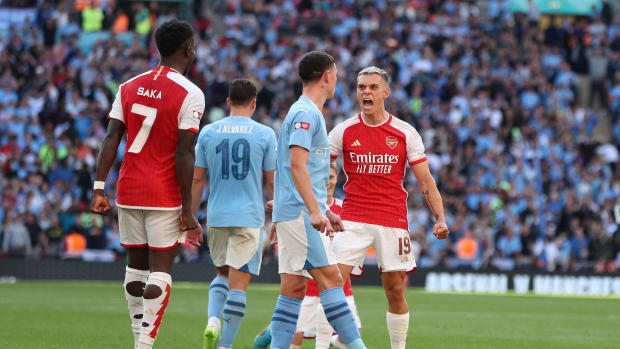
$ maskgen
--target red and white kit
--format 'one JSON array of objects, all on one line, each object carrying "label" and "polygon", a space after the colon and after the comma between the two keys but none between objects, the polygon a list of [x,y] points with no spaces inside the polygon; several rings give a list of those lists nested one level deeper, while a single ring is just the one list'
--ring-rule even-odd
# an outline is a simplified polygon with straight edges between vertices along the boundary
[{"label": "red and white kit", "polygon": [[197,133],[205,104],[204,94],[199,88],[182,75],[173,69],[165,66],[158,66],[153,69],[135,77],[120,86],[113,104],[109,117],[123,121],[127,130],[127,142],[118,182],[116,204],[119,208],[119,225],[122,245],[128,247],[148,246],[153,249],[165,249],[174,247],[178,241],[183,242],[185,237],[180,233],[178,216],[182,201],[175,169],[175,154],[178,141],[178,130],[187,130]]},{"label": "red and white kit", "polygon": [[[334,247],[339,263],[356,266],[362,265],[367,250],[371,245],[375,249],[379,266],[384,271],[395,271],[399,270],[412,271],[416,266],[409,238],[407,215],[407,193],[403,186],[407,163],[411,166],[426,161],[424,145],[420,136],[413,126],[389,114],[387,120],[379,125],[369,125],[365,123],[361,113],[336,126],[329,135],[332,160],[342,155],[347,181],[344,187],[345,195],[341,216],[346,232],[335,234]],[[344,239],[348,243],[337,243],[338,239]]]}]

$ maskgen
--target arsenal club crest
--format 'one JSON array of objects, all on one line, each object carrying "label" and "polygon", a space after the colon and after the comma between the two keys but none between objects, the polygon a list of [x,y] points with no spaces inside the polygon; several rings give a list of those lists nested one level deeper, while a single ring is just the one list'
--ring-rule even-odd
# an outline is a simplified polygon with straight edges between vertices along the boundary
[{"label": "arsenal club crest", "polygon": [[398,144],[398,140],[396,137],[392,136],[387,136],[386,139],[386,144],[391,150],[395,149]]}]

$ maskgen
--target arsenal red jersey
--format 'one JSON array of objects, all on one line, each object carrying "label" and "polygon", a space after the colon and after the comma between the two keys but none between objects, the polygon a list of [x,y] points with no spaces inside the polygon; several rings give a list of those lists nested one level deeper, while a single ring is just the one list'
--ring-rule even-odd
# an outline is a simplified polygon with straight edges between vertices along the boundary
[{"label": "arsenal red jersey", "polygon": [[379,125],[366,125],[360,113],[335,127],[329,134],[331,155],[333,160],[342,154],[347,181],[344,187],[345,195],[341,216],[343,220],[372,224],[408,230],[407,213],[407,193],[403,186],[407,162],[411,166],[426,161],[424,146],[420,136],[413,126],[389,114],[387,120]]},{"label": "arsenal red jersey", "polygon": [[110,113],[110,117],[122,121],[127,128],[127,142],[118,180],[116,204],[120,207],[142,209],[171,210],[179,209],[182,203],[180,190],[175,171],[175,153],[178,141],[178,131],[182,129],[198,133],[199,124],[205,105],[204,95],[198,87],[173,69],[165,66],[157,66],[152,70],[135,77],[120,86]]}]

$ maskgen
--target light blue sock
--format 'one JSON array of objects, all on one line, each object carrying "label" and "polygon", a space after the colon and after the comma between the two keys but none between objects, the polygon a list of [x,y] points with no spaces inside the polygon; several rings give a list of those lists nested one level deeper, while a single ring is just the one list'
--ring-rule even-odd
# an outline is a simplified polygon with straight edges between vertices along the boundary
[{"label": "light blue sock", "polygon": [[221,314],[229,291],[228,286],[228,278],[221,276],[216,276],[211,283],[209,288],[208,311],[208,318],[215,317],[219,319]]},{"label": "light blue sock", "polygon": [[271,347],[273,349],[288,349],[293,341],[302,300],[279,295],[270,327],[272,336]]},{"label": "light blue sock", "polygon": [[364,349],[366,348],[360,337],[360,335],[354,318],[346,300],[342,287],[334,287],[320,292],[320,297],[326,317],[332,327],[339,335],[347,346],[348,349]]},{"label": "light blue sock", "polygon": [[224,308],[222,317],[223,321],[223,327],[221,345],[222,347],[231,348],[241,325],[242,320],[245,313],[246,299],[246,292],[240,290],[234,289],[229,291],[228,297]]}]

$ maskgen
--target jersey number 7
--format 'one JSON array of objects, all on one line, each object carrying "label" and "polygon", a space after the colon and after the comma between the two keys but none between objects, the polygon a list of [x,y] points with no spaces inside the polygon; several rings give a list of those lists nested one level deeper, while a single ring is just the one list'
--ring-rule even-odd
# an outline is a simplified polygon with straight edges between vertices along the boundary
[{"label": "jersey number 7", "polygon": [[157,109],[146,106],[135,102],[132,106],[131,112],[146,117],[143,121],[142,125],[138,133],[134,139],[128,152],[133,153],[140,153],[146,142],[150,134],[153,125],[157,115]]}]

